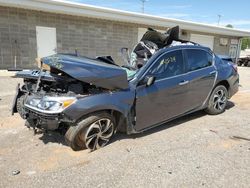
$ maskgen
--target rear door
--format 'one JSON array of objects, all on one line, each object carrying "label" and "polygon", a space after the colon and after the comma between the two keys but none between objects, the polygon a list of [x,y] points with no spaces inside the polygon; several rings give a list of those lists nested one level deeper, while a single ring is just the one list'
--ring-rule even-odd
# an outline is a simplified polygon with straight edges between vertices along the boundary
[{"label": "rear door", "polygon": [[188,108],[187,103],[187,85],[185,81],[186,77],[184,70],[184,66],[182,50],[177,50],[175,51],[167,52],[160,57],[146,73],[144,76],[154,76],[156,79],[152,85],[147,87],[145,84],[139,85],[136,90],[137,95],[136,98],[136,124],[135,129],[138,131],[145,129],[151,126],[172,118],[181,114],[185,112]]},{"label": "rear door", "polygon": [[188,86],[188,93],[190,111],[191,110],[201,107],[208,97],[214,86],[217,72],[215,67],[213,64],[214,59],[212,54],[209,52],[205,50],[199,49],[185,49],[184,52],[186,62],[187,66],[187,70],[188,74],[187,73],[189,83]]}]

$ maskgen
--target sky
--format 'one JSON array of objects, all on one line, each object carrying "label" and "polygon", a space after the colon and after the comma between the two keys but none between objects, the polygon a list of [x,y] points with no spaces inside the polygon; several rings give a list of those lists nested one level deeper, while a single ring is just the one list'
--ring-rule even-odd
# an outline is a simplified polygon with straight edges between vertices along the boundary
[{"label": "sky", "polygon": [[[221,15],[220,22],[219,26],[224,26],[228,24],[232,24],[234,28],[246,30],[250,30],[250,0],[146,0],[145,5],[145,13],[148,14],[170,18],[174,18],[178,19],[210,24],[217,25],[218,23],[218,15]],[[77,2],[104,7],[105,7],[135,12],[142,12],[142,5],[141,0],[69,0],[67,1]]]}]

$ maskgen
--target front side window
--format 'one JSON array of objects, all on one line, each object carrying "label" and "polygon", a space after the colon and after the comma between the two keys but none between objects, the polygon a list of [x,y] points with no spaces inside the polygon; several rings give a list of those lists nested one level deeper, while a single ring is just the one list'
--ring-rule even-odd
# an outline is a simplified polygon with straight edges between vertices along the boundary
[{"label": "front side window", "polygon": [[182,52],[181,50],[179,50],[175,51],[169,52],[162,56],[150,69],[148,73],[150,75],[152,75],[156,77],[156,79],[166,78],[182,74],[184,71],[183,59]]},{"label": "front side window", "polygon": [[189,49],[185,50],[187,58],[188,64],[188,71],[192,71],[200,69],[212,65],[212,61],[213,59],[212,55],[207,52],[203,50],[195,49]]}]

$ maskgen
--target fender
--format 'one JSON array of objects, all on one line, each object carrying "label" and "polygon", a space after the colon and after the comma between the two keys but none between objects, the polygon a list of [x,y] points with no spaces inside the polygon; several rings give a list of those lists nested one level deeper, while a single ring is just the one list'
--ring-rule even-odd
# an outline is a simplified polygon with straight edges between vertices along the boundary
[{"label": "fender", "polygon": [[90,113],[103,110],[114,110],[119,112],[123,114],[124,117],[127,117],[130,111],[134,101],[135,96],[135,92],[134,90],[126,89],[128,90],[123,90],[115,92],[111,92],[94,95],[87,96],[79,99],[76,101],[74,105],[70,106],[63,111],[63,113],[71,119],[76,121],[80,119],[82,117]]}]

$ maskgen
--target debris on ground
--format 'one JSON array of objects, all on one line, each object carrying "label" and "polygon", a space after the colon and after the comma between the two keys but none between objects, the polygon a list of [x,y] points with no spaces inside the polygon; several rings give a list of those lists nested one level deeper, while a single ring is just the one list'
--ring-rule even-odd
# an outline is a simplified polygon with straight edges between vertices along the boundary
[{"label": "debris on ground", "polygon": [[132,150],[129,148],[127,148],[126,151],[129,152]]},{"label": "debris on ground", "polygon": [[218,132],[218,131],[210,129],[209,131],[217,134]]},{"label": "debris on ground", "polygon": [[12,175],[16,175],[20,174],[20,170],[14,170],[13,172],[12,170]]},{"label": "debris on ground", "polygon": [[240,140],[250,141],[250,138],[247,138],[239,136],[232,136],[229,138],[233,139]]}]

